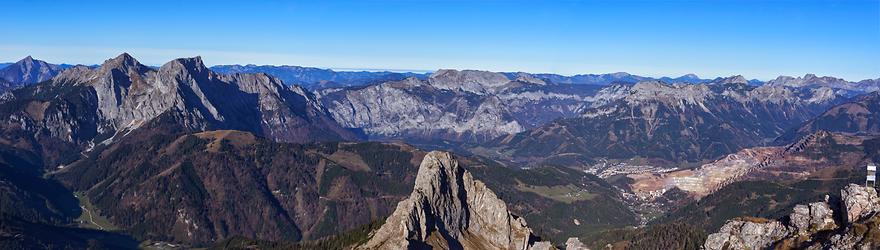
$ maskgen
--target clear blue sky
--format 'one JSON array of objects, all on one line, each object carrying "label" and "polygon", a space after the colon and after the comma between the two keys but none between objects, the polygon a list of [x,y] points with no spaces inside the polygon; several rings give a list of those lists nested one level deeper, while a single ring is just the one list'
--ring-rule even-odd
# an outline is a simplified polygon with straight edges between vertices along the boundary
[{"label": "clear blue sky", "polygon": [[559,73],[563,74],[616,72],[622,71],[649,76],[695,74],[706,77],[741,74],[749,78],[768,79],[780,75],[802,75],[806,73],[837,76],[852,80],[880,77],[880,0],[864,1],[683,1],[400,1],[70,1],[10,0],[2,3],[3,26],[0,38],[0,61],[14,61],[28,55],[51,62],[93,64],[127,51],[146,64],[159,65],[173,58],[202,55],[207,64],[281,64],[341,68],[373,68],[429,70],[445,68]]}]

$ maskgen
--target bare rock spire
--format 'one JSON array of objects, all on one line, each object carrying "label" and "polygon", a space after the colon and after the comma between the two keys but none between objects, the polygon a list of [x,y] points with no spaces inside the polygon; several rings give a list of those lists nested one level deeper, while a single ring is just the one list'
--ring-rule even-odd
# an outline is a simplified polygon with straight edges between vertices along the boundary
[{"label": "bare rock spire", "polygon": [[[474,179],[470,173],[460,166],[449,152],[432,151],[425,156],[420,166],[413,191],[408,199],[400,202],[394,212],[380,229],[374,232],[370,240],[358,249],[406,249],[432,247],[446,249],[534,249],[536,245],[535,237],[523,218],[516,217],[508,211],[505,203],[501,200],[482,182]],[[545,242],[536,246],[549,247],[551,245]]]}]

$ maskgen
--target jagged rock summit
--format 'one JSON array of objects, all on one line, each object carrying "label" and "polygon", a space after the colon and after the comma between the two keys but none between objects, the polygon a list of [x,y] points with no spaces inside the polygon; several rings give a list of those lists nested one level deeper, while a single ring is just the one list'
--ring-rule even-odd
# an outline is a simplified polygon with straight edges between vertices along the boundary
[{"label": "jagged rock summit", "polygon": [[62,70],[61,66],[34,59],[30,55],[2,69],[0,69],[0,91],[17,88],[49,80],[61,72]]},{"label": "jagged rock summit", "polygon": [[428,248],[451,249],[543,249],[552,247],[548,242],[538,242],[523,218],[517,217],[511,214],[504,203],[482,182],[473,178],[448,152],[432,151],[425,156],[419,168],[415,183],[414,189],[409,198],[400,202],[392,215],[388,217],[384,225],[373,233],[370,240],[357,249],[415,249]]},{"label": "jagged rock summit", "polygon": [[442,69],[435,72],[428,78],[428,82],[432,85],[440,89],[459,90],[482,94],[493,93],[497,91],[505,85],[512,81],[503,74],[494,72],[471,70],[461,70],[463,71]]},{"label": "jagged rock summit", "polygon": [[734,75],[736,76],[732,76],[724,78],[719,77],[712,81],[713,83],[722,84],[747,84],[749,83],[747,79],[741,75]]},{"label": "jagged rock summit", "polygon": [[333,141],[354,140],[358,138],[353,132],[340,126],[310,92],[298,86],[286,86],[281,80],[265,74],[217,74],[206,67],[200,57],[175,59],[156,69],[143,65],[126,52],[114,58],[108,59],[99,67],[76,66],[65,70],[51,80],[41,84],[17,90],[0,102],[9,108],[0,113],[0,119],[9,124],[24,124],[15,127],[24,135],[44,135],[35,131],[47,131],[50,137],[74,144],[78,149],[87,149],[88,145],[112,141],[159,117],[173,117],[181,128],[195,131],[225,129],[248,131],[278,141],[302,143],[318,141]]}]

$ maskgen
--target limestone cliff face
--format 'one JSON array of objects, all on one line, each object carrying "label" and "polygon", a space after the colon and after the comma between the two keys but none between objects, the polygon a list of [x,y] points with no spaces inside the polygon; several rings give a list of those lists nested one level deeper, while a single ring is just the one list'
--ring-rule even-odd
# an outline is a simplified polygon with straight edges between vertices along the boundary
[{"label": "limestone cliff face", "polygon": [[880,245],[880,241],[877,237],[880,233],[880,217],[876,212],[880,211],[880,198],[874,188],[850,184],[841,191],[840,210],[844,215],[839,227],[834,215],[835,212],[829,204],[827,196],[825,201],[795,206],[786,224],[780,221],[757,218],[742,218],[729,221],[716,233],[709,235],[704,245],[705,249],[763,249],[772,247],[778,249],[877,249]]},{"label": "limestone cliff face", "polygon": [[[447,249],[529,249],[536,245],[535,238],[524,219],[511,214],[504,203],[482,182],[474,179],[470,173],[460,166],[450,153],[434,151],[426,155],[420,166],[413,191],[409,198],[399,203],[396,209],[381,228],[375,231],[368,242],[358,247],[360,249],[405,249],[431,247]],[[537,246],[548,247],[551,244],[542,243]]]},{"label": "limestone cliff face", "polygon": [[369,135],[375,137],[406,138],[439,138],[451,140],[483,140],[504,134],[515,133],[524,130],[521,124],[514,120],[507,107],[494,96],[482,96],[467,92],[455,92],[434,87],[414,78],[409,78],[403,81],[391,82],[354,89],[324,91],[321,100],[328,107],[334,118],[344,126],[352,128],[359,128]]},{"label": "limestone cliff face", "polygon": [[773,86],[807,87],[816,87],[814,86],[828,87],[838,89],[863,91],[870,92],[880,90],[880,85],[878,85],[876,81],[872,81],[869,79],[857,82],[852,82],[839,78],[828,76],[819,77],[814,74],[807,74],[802,77],[780,76],[775,79],[768,81],[766,85]]},{"label": "limestone cliff face", "polygon": [[423,80],[413,77],[398,81],[392,81],[364,86],[320,90],[317,94],[336,120],[346,127],[362,129],[370,137],[412,140],[433,140],[437,139],[457,141],[478,142],[490,140],[498,136],[513,134],[541,125],[558,118],[576,116],[591,100],[590,96],[599,90],[599,86],[549,84],[528,74],[518,73],[509,76],[499,73],[467,70],[463,71],[441,70],[431,75],[429,79]]},{"label": "limestone cliff face", "polygon": [[299,142],[348,140],[356,138],[354,134],[338,125],[312,94],[296,86],[287,86],[277,79],[265,74],[217,74],[206,68],[200,57],[175,59],[156,69],[141,64],[127,53],[106,61],[98,68],[78,66],[62,72],[49,83],[14,92],[3,104],[24,107],[10,114],[5,114],[10,121],[24,124],[34,130],[46,129],[55,137],[74,143],[100,143],[103,139],[92,141],[95,137],[108,138],[132,130],[164,113],[172,113],[183,118],[185,127],[197,130],[214,129],[232,129],[248,131],[280,141]]},{"label": "limestone cliff face", "polygon": [[432,85],[440,89],[459,90],[480,94],[493,93],[498,91],[512,81],[508,77],[501,73],[472,70],[464,70],[460,71],[456,70],[441,69],[434,73],[428,78],[428,82]]}]

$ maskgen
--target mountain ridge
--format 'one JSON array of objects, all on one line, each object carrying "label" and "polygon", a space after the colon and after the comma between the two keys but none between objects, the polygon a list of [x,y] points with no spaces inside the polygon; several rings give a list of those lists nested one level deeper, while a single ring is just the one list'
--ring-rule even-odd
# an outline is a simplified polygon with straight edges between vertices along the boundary
[{"label": "mountain ridge", "polygon": [[875,135],[880,134],[880,99],[880,92],[873,92],[855,97],[848,101],[831,107],[822,113],[785,133],[775,140],[778,143],[784,143],[793,141],[801,138],[806,135],[820,131],[837,132],[861,135]]},{"label": "mountain ridge", "polygon": [[0,68],[0,92],[12,89],[14,89],[49,80],[63,70],[62,66],[48,63],[43,61],[34,59],[30,55],[20,60]]},{"label": "mountain ridge", "polygon": [[[77,66],[64,71],[50,81],[12,91],[3,97],[0,119],[19,126],[8,126],[5,132],[19,134],[45,155],[58,154],[46,150],[88,150],[101,143],[109,143],[166,112],[178,113],[185,127],[203,130],[210,129],[237,129],[250,131],[276,140],[298,142],[359,140],[355,133],[338,125],[311,93],[297,86],[287,86],[277,79],[265,74],[242,74],[222,75],[210,71],[198,57],[172,60],[156,70],[141,64],[128,54],[121,54],[96,68]],[[44,163],[53,166],[64,163],[52,160]],[[48,145],[48,140],[61,142]]]},{"label": "mountain ridge", "polygon": [[[632,85],[618,85],[603,89],[596,95],[601,97],[591,108],[587,109],[578,117],[561,119],[534,129],[494,139],[486,147],[499,149],[502,154],[508,153],[525,158],[545,157],[556,155],[567,155],[564,162],[588,160],[595,157],[628,158],[639,156],[669,160],[684,159],[700,161],[726,155],[748,146],[760,145],[765,140],[776,137],[787,129],[808,119],[825,108],[843,100],[842,94],[827,88],[807,90],[768,86],[755,87],[743,82],[728,84],[704,85],[671,85],[656,81],[647,81]],[[751,126],[744,131],[742,126]],[[729,121],[740,121],[735,125]],[[681,147],[674,150],[668,147]]]}]

